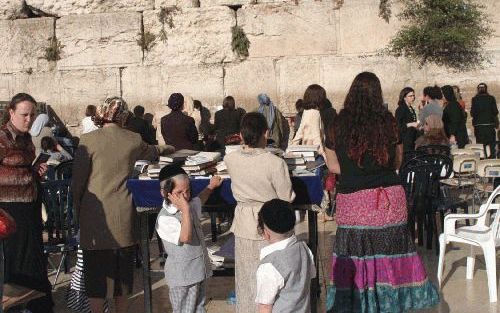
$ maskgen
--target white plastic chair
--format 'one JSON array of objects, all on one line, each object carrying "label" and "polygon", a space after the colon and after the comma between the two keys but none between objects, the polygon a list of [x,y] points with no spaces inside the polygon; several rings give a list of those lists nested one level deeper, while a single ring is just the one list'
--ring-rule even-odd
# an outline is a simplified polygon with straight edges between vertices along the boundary
[{"label": "white plastic chair", "polygon": [[[485,204],[481,205],[479,213],[475,214],[450,214],[445,217],[444,224],[444,232],[439,236],[440,246],[440,251],[437,275],[440,287],[442,282],[442,277],[446,245],[451,242],[458,242],[471,245],[471,252],[467,259],[466,279],[473,279],[475,258],[476,254],[475,247],[479,247],[482,249],[485,259],[488,283],[490,302],[497,302],[496,267],[496,247],[500,245],[500,237],[499,226],[500,212],[495,212],[493,222],[491,222],[489,213],[494,210],[500,210],[500,204],[492,203],[500,193],[500,185],[493,192]],[[477,220],[475,225],[456,228],[456,222],[462,220],[470,219]]]}]

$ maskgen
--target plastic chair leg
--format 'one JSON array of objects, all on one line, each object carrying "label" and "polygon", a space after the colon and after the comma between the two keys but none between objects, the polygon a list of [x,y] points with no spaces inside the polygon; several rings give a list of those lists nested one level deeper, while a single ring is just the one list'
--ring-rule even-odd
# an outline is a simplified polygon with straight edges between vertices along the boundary
[{"label": "plastic chair leg", "polygon": [[496,253],[494,244],[489,244],[482,247],[483,249],[485,260],[487,273],[488,285],[489,294],[490,302],[497,302],[497,290],[496,267]]},{"label": "plastic chair leg", "polygon": [[466,279],[473,279],[475,262],[475,257],[476,255],[475,248],[476,247],[472,246],[470,248],[470,254],[467,258],[466,277]]},{"label": "plastic chair leg", "polygon": [[440,249],[439,250],[439,257],[438,264],[437,277],[440,289],[442,286],[442,278],[444,263],[444,261],[446,246],[444,235],[443,234],[439,236]]},{"label": "plastic chair leg", "polygon": [[62,258],[59,265],[57,269],[56,275],[52,286],[52,289],[54,289],[57,283],[58,278],[67,256],[67,252],[63,252],[62,254]]}]

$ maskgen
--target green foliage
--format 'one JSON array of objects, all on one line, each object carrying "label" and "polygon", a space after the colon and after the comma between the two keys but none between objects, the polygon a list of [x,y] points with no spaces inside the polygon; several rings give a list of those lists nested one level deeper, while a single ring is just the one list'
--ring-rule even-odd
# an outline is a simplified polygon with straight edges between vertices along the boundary
[{"label": "green foliage", "polygon": [[55,37],[51,37],[50,39],[49,37],[49,46],[45,49],[45,53],[44,58],[49,61],[57,61],[61,59],[61,54],[63,46],[64,47],[59,40]]},{"label": "green foliage", "polygon": [[494,32],[490,26],[491,22],[486,14],[482,11],[484,7],[473,0],[402,0],[404,7],[402,13],[398,15],[399,19],[407,23],[390,42],[386,51],[391,55],[398,57],[404,56],[417,61],[422,66],[427,63],[433,63],[441,66],[445,66],[456,70],[463,71],[481,67],[486,58],[482,47]]},{"label": "green foliage", "polygon": [[170,7],[166,8],[162,7],[159,12],[158,14],[158,18],[161,24],[162,24],[162,28],[159,33],[158,38],[163,42],[167,41],[167,33],[165,29],[165,25],[166,25],[171,29],[175,27],[174,23],[173,22],[173,16],[175,12],[179,11],[180,10],[176,7]]},{"label": "green foliage", "polygon": [[148,32],[144,32],[137,34],[140,36],[137,40],[137,44],[144,50],[142,51],[149,51],[153,48],[156,43],[155,42],[157,36],[151,32],[147,31]]},{"label": "green foliage", "polygon": [[236,53],[240,58],[245,58],[249,56],[249,52],[250,42],[247,37],[244,31],[241,27],[236,25],[232,27],[232,51]]}]

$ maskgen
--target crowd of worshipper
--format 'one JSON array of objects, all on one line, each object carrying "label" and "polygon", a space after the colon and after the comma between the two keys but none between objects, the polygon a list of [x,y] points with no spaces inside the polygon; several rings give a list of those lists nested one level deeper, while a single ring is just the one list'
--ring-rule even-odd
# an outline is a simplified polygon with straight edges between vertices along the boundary
[{"label": "crowd of worshipper", "polygon": [[[472,119],[473,134],[477,143],[492,144],[497,139],[498,111],[495,98],[489,94],[486,83],[479,84],[468,114],[458,86],[428,86],[418,93],[410,86],[401,90],[394,115],[387,107],[379,79],[374,73],[362,72],[355,77],[337,113],[323,87],[316,84],[310,85],[295,105],[296,115],[288,120],[265,92],[257,96],[258,110],[246,113],[230,95],[223,99],[222,108],[213,115],[200,101],[179,93],[170,94],[167,105],[171,111],[160,119],[160,132],[165,144],[158,144],[153,115],[139,105],[130,111],[124,99],[117,97],[108,98],[102,105],[88,105],[81,126],[81,135],[78,141],[66,134],[59,134],[49,115],[44,113],[35,116],[37,101],[25,92],[15,95],[6,108],[0,134],[0,211],[15,221],[17,230],[4,241],[5,269],[2,305],[5,310],[22,305],[28,313],[53,312],[52,288],[47,276],[47,258],[44,252],[41,185],[50,165],[71,161],[73,165],[71,178],[72,204],[79,221],[79,245],[77,267],[73,275],[68,305],[77,312],[106,313],[112,306],[116,312],[127,312],[134,284],[134,271],[138,240],[136,211],[126,183],[137,160],[156,160],[177,150],[222,151],[229,145],[241,145],[241,149],[226,155],[224,159],[231,181],[231,191],[237,202],[230,230],[234,235],[236,312],[311,312],[310,283],[316,275],[315,261],[307,245],[295,236],[294,229],[296,221],[292,204],[296,196],[286,161],[265,149],[270,146],[285,150],[288,145],[317,145],[319,154],[326,163],[322,179],[331,201],[324,220],[335,219],[337,226],[327,288],[327,312],[401,312],[435,306],[440,300],[439,292],[429,279],[408,230],[406,196],[397,173],[405,153],[421,146],[438,144],[464,147],[469,141],[466,123],[469,114]],[[166,254],[165,279],[173,312],[205,312],[207,282],[212,274],[201,224],[203,205],[224,180],[218,175],[211,177],[207,187],[198,194],[192,194],[189,177],[179,164],[162,167],[159,177],[163,205],[153,224]],[[47,162],[31,164],[40,152],[50,155]]]}]

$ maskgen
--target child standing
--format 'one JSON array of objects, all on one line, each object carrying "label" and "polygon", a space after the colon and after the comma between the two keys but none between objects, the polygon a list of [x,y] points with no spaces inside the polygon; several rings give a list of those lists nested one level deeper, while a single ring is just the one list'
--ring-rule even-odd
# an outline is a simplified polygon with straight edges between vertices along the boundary
[{"label": "child standing", "polygon": [[162,241],[168,256],[165,265],[165,278],[169,288],[169,295],[174,313],[204,313],[205,295],[205,281],[212,273],[200,221],[202,207],[214,189],[221,185],[222,179],[218,176],[212,177],[207,187],[196,197],[191,199],[189,178],[184,170],[179,165],[170,165],[163,168],[160,172],[159,177],[161,189],[161,194],[164,199],[163,207],[157,218],[156,229]]},{"label": "child standing", "polygon": [[258,216],[258,226],[264,238],[270,244],[261,250],[260,257],[261,261],[257,271],[257,295],[255,301],[258,305],[258,313],[284,312],[307,313],[311,312],[310,301],[310,289],[311,279],[316,276],[316,269],[311,251],[303,241],[298,241],[294,233],[295,217],[294,213],[290,208],[288,202],[278,199],[273,199],[263,204]]}]

